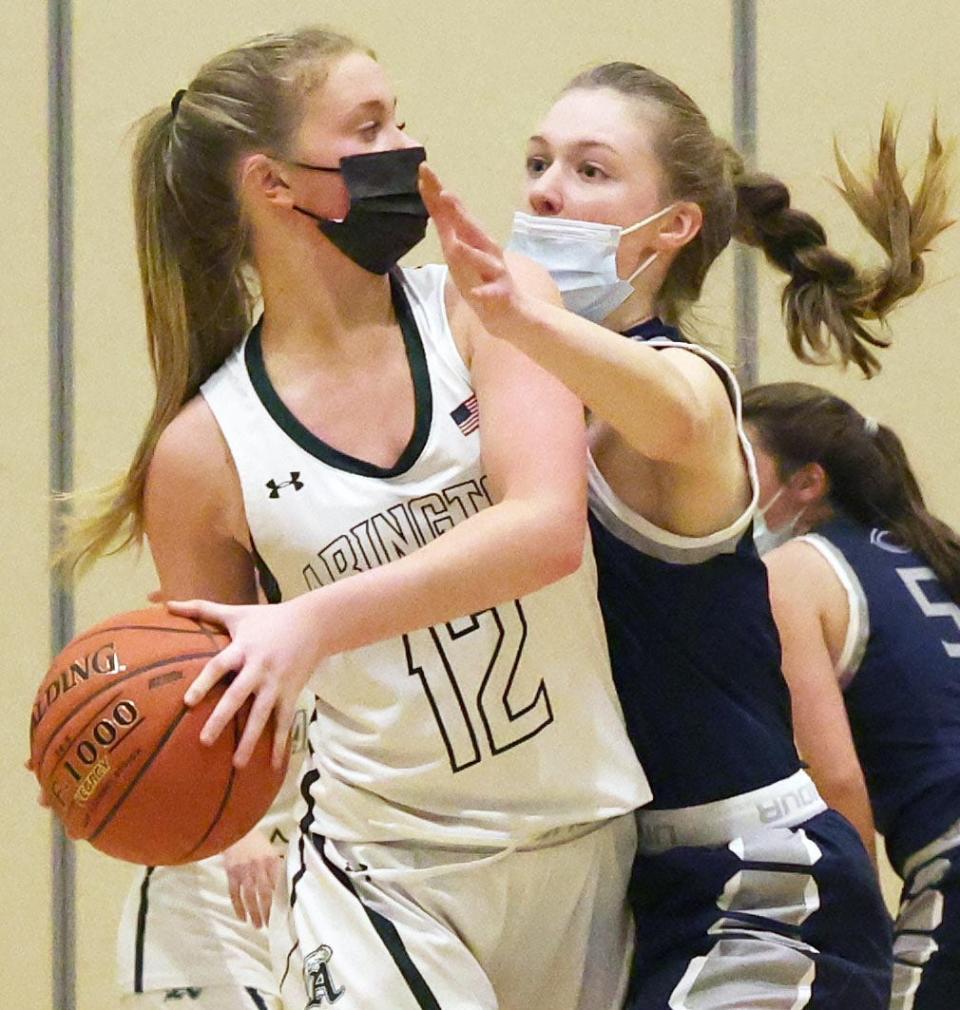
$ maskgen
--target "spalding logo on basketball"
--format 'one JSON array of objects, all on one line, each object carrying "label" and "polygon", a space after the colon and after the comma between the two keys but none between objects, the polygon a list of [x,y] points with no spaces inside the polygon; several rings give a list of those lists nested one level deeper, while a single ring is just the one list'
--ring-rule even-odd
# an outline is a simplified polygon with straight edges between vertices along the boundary
[{"label": "spalding logo on basketball", "polygon": [[271,733],[264,733],[247,768],[237,770],[231,762],[245,723],[246,706],[212,747],[202,745],[198,734],[226,687],[222,681],[193,710],[183,705],[184,692],[206,663],[230,641],[224,634],[156,607],[115,616],[75,638],[55,659],[36,694],[30,722],[31,763],[47,801],[73,839],[85,839],[107,854],[146,865],[171,865],[204,858],[231,846],[253,827],[268,810],[282,783],[286,769],[274,770],[270,764]]}]

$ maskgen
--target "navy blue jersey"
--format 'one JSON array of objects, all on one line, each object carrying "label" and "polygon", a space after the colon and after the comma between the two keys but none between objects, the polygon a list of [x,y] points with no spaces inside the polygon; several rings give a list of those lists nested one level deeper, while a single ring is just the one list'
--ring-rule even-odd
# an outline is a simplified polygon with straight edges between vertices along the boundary
[{"label": "navy blue jersey", "polygon": [[[590,523],[598,571],[599,597],[606,627],[614,677],[630,736],[653,789],[653,808],[685,807],[732,797],[789,776],[801,766],[793,741],[788,690],[781,671],[779,638],[770,608],[766,570],[753,545],[751,519],[756,499],[756,480],[752,454],[741,428],[741,440],[754,491],[752,503],[729,528],[701,538],[682,537],[655,526],[620,502],[590,461]],[[739,393],[731,373],[719,360],[694,344],[675,342],[675,331],[652,320],[626,334],[657,346],[681,346],[707,359],[724,379],[740,424]]]},{"label": "navy blue jersey", "polygon": [[856,746],[864,771],[878,830],[885,836],[892,863],[899,871],[908,857],[937,837],[960,816],[960,607],[952,601],[923,558],[896,543],[886,531],[867,528],[847,518],[838,516],[803,538],[822,551],[844,585],[850,602],[847,641],[840,661],[842,686]]}]

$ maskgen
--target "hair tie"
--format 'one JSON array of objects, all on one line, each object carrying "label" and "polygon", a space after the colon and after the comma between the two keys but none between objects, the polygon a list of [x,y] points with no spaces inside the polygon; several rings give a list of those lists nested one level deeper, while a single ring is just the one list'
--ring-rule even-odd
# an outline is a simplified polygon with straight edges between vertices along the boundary
[{"label": "hair tie", "polygon": [[177,114],[179,107],[183,97],[186,93],[186,89],[181,88],[176,92],[171,101],[170,106],[172,116],[175,118]]},{"label": "hair tie", "polygon": [[875,436],[878,432],[879,428],[879,424],[875,417],[869,416],[865,416],[863,422],[863,426],[865,434],[871,437]]}]

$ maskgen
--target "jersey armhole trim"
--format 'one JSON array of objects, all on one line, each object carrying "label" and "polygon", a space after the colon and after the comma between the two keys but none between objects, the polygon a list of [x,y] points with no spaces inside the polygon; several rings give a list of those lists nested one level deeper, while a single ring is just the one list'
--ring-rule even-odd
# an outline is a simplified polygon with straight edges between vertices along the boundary
[{"label": "jersey armhole trim", "polygon": [[827,538],[815,533],[798,536],[797,541],[809,544],[825,559],[843,588],[848,602],[848,618],[846,632],[840,656],[836,665],[836,673],[841,690],[846,690],[852,682],[862,662],[869,636],[869,609],[867,599],[859,579],[841,552]]},{"label": "jersey armhole trim", "polygon": [[759,485],[754,454],[743,428],[740,390],[729,367],[713,353],[693,343],[673,341],[666,337],[656,337],[644,341],[644,345],[659,349],[680,349],[697,355],[713,368],[725,386],[734,413],[737,438],[746,467],[751,497],[745,509],[728,526],[702,537],[693,537],[677,534],[658,526],[626,505],[615,493],[598,468],[592,456],[588,452],[588,478],[591,508],[598,521],[612,534],[641,552],[662,561],[677,564],[699,564],[719,555],[733,552],[753,518],[759,496]]}]

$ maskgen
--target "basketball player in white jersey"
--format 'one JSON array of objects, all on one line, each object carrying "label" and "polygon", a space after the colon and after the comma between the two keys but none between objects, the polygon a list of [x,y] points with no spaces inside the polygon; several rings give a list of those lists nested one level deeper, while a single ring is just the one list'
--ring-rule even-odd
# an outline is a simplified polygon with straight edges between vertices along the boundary
[{"label": "basketball player in white jersey", "polygon": [[195,863],[169,867],[147,867],[138,872],[126,900],[119,929],[117,951],[122,1005],[133,1010],[159,1010],[181,1005],[200,1010],[282,1010],[279,989],[271,964],[267,925],[273,897],[282,874],[285,851],[305,810],[298,790],[307,743],[307,723],[313,708],[311,696],[305,694],[298,705],[292,734],[290,763],[283,786],[267,814],[247,836],[223,853]]},{"label": "basketball player in white jersey", "polygon": [[[255,604],[257,583],[275,607],[186,607],[221,618],[234,639],[205,678],[240,669],[206,730],[215,734],[230,706],[256,695],[238,763],[275,711],[278,757],[299,689],[309,680],[317,698],[306,821],[288,860],[289,894],[276,941],[283,997],[290,1007],[492,1010],[581,1010],[619,1006],[626,983],[632,929],[623,898],[635,841],[631,811],[650,794],[625,732],[611,681],[590,554],[585,552],[585,444],[580,403],[523,355],[486,334],[439,267],[399,271],[395,262],[422,237],[427,217],[417,190],[418,151],[395,117],[395,97],[371,55],[340,35],[309,30],[257,39],[210,61],[189,86],[142,122],[135,154],[136,219],[150,342],[157,378],[157,403],[137,457],[102,513],[74,541],[78,555],[99,553],[119,535],[148,535],[165,596]],[[549,301],[557,295],[543,271],[517,261],[521,281]],[[263,317],[254,324],[251,271],[263,300]]]}]

